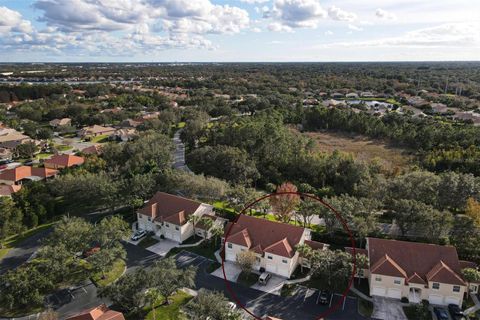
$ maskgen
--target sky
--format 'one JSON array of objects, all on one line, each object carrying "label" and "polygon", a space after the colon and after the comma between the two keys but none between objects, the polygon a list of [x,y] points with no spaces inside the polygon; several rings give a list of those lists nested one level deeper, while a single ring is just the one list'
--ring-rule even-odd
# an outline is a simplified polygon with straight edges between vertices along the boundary
[{"label": "sky", "polygon": [[219,62],[360,61],[441,61],[480,60],[480,1],[476,0],[0,0],[0,62]]}]

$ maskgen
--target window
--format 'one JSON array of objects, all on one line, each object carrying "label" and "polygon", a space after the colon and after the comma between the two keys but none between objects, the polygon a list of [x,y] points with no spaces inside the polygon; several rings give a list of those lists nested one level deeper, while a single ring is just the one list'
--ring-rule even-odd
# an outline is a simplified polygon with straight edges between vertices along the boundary
[{"label": "window", "polygon": [[268,259],[271,260],[274,258],[271,256],[267,256]]},{"label": "window", "polygon": [[231,249],[232,248],[232,244],[230,243],[229,242],[227,246],[229,246],[227,247]]},{"label": "window", "polygon": [[177,227],[176,225],[175,230],[177,230],[178,232],[179,229],[178,225]]},{"label": "window", "polygon": [[286,259],[282,259],[282,263],[285,263],[286,265],[287,261]]},{"label": "window", "polygon": [[432,286],[432,288],[438,290],[440,286],[439,283],[433,283]]},{"label": "window", "polygon": [[394,282],[394,284],[399,285],[401,284],[401,280],[395,279]]},{"label": "window", "polygon": [[375,279],[375,281],[380,282],[382,281],[382,278],[380,276],[376,276]]},{"label": "window", "polygon": [[460,286],[453,286],[453,292],[460,292]]}]

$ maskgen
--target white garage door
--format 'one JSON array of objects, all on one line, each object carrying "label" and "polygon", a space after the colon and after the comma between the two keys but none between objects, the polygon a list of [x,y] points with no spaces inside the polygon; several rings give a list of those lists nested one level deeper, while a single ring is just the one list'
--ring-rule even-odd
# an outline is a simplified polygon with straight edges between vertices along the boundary
[{"label": "white garage door", "polygon": [[401,291],[400,289],[390,288],[389,288],[387,292],[387,297],[398,299],[402,298],[401,297]]},{"label": "white garage door", "polygon": [[445,300],[445,304],[451,304],[460,305],[460,299],[456,297],[453,297],[449,296],[451,297],[446,297]]},{"label": "white garage door", "polygon": [[373,287],[372,294],[373,295],[379,296],[383,296],[384,298],[386,291],[385,287]]},{"label": "white garage door", "polygon": [[236,256],[234,252],[229,252],[227,251],[226,253],[225,260],[232,261],[236,261]]},{"label": "white garage door", "polygon": [[271,264],[267,263],[266,266],[266,272],[275,273],[277,273],[277,268],[275,264]]},{"label": "white garage door", "polygon": [[429,300],[430,304],[443,305],[443,296],[439,295],[429,295]]}]

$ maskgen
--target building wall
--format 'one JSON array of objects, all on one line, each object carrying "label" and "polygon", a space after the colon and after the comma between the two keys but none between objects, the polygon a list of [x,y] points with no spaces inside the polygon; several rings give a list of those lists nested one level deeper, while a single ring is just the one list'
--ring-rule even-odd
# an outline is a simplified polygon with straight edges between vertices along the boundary
[{"label": "building wall", "polygon": [[[439,283],[439,289],[433,289],[433,283],[429,281],[427,289],[423,284],[417,284],[411,283],[405,286],[405,279],[400,277],[394,277],[376,274],[371,274],[369,277],[369,285],[371,296],[374,292],[374,287],[381,287],[385,288],[385,292],[384,296],[387,297],[389,289],[399,289],[401,292],[401,297],[409,298],[410,292],[410,288],[418,288],[421,290],[420,297],[421,300],[429,300],[430,295],[439,295],[443,297],[441,304],[446,305],[450,303],[446,301],[447,297],[458,299],[461,303],[467,286],[460,286],[460,292],[453,292],[454,285],[449,284]],[[401,284],[396,284],[394,280],[399,280]],[[381,278],[381,281],[376,281],[377,276]]]},{"label": "building wall", "polygon": [[7,180],[0,180],[0,184],[9,185],[14,185],[15,183],[15,181]]}]

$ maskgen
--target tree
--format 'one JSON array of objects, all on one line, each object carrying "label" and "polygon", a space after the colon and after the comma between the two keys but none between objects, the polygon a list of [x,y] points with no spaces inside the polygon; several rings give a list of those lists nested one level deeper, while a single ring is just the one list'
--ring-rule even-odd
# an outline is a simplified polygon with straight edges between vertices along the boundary
[{"label": "tree", "polygon": [[317,216],[321,214],[322,209],[323,205],[319,202],[316,200],[309,198],[307,198],[301,202],[299,207],[297,211],[296,210],[296,215],[301,217],[302,219],[302,226],[306,228],[309,227],[314,216]]},{"label": "tree", "polygon": [[[295,209],[300,203],[300,195],[293,193],[291,194],[284,194],[274,195],[271,197],[269,199],[270,204],[277,219],[282,222],[287,223],[291,220],[292,215]],[[296,186],[291,183],[287,182],[281,185],[277,188],[276,193],[289,192],[297,192]]]},{"label": "tree", "polygon": [[145,270],[143,269],[137,269],[135,272],[126,274],[114,283],[101,289],[99,293],[99,297],[107,297],[116,305],[117,305],[127,312],[135,311],[144,306],[144,291],[149,283],[149,279]]},{"label": "tree", "polygon": [[[25,228],[22,222],[23,218],[23,215],[21,210],[15,206],[15,202],[11,198],[5,197],[0,197],[0,239],[3,239],[11,235],[16,234],[24,230]],[[1,240],[0,245],[1,247]]]},{"label": "tree", "polygon": [[173,258],[169,258],[156,261],[149,272],[149,282],[151,288],[156,288],[164,298],[164,303],[169,305],[169,297],[178,290],[184,287],[193,287],[196,273],[196,267],[190,266],[185,269],[178,269]]},{"label": "tree", "polygon": [[454,221],[450,237],[451,244],[455,246],[461,259],[475,262],[480,264],[480,231],[473,223],[472,219],[468,216],[456,215]]},{"label": "tree", "polygon": [[242,251],[238,253],[236,257],[236,261],[239,265],[242,271],[246,276],[247,278],[251,275],[253,268],[253,267],[256,262],[256,256],[254,252],[249,250],[245,250],[247,251]]},{"label": "tree", "polygon": [[206,319],[217,320],[240,320],[241,318],[240,314],[235,311],[231,311],[228,307],[228,301],[222,293],[209,291],[202,288],[199,291],[197,296],[185,306],[185,312],[189,315],[189,319],[196,320],[202,320]]},{"label": "tree", "polygon": [[32,142],[28,142],[19,145],[15,148],[15,152],[17,157],[22,158],[31,159],[38,150],[38,147]]},{"label": "tree", "polygon": [[113,266],[114,262],[118,259],[126,259],[126,254],[125,249],[120,245],[116,246],[102,248],[87,258],[87,260],[91,265],[95,273],[96,272],[100,272],[102,275],[102,279],[104,279],[106,270]]},{"label": "tree", "polygon": [[155,288],[149,288],[151,289],[147,289],[145,293],[145,299],[150,307],[151,307],[153,314],[153,319],[156,319],[156,314],[155,316],[156,310],[156,305],[160,302],[161,296],[160,292]]},{"label": "tree", "polygon": [[351,276],[353,268],[352,261],[350,254],[339,250],[333,251],[329,249],[322,250],[314,250],[310,258],[311,270],[316,278],[325,279],[328,281],[323,285],[327,285],[329,288],[333,288],[336,290],[340,289],[346,285]]},{"label": "tree", "polygon": [[94,238],[99,243],[102,248],[110,248],[118,244],[121,240],[125,240],[129,236],[131,232],[130,225],[121,218],[117,216],[111,216],[101,220],[95,227]]},{"label": "tree", "polygon": [[[302,260],[307,260],[308,261],[309,261],[313,251],[311,247],[305,244],[300,244],[296,246],[296,250],[299,254]],[[300,264],[302,273],[303,271],[304,263],[303,262]]]},{"label": "tree", "polygon": [[41,272],[50,279],[56,280],[54,282],[60,282],[64,280],[71,270],[71,266],[73,262],[71,253],[67,249],[64,243],[59,243],[54,246],[43,246],[38,252],[35,262]]},{"label": "tree", "polygon": [[467,199],[467,200],[465,212],[466,215],[471,218],[473,222],[476,226],[480,228],[480,203],[477,201],[472,197],[471,197]]},{"label": "tree", "polygon": [[471,282],[479,282],[480,280],[480,271],[476,269],[472,268],[465,268],[461,270],[461,272],[463,277],[467,282],[467,288],[469,288]]},{"label": "tree", "polygon": [[207,240],[208,234],[212,227],[214,223],[212,219],[208,218],[209,217],[202,216],[202,219],[201,217],[200,222],[203,228],[204,238],[206,240]]},{"label": "tree", "polygon": [[217,224],[214,224],[211,229],[210,231],[214,240],[214,244],[215,248],[217,246],[217,242],[220,237],[223,236],[224,232],[224,228],[221,226]]},{"label": "tree", "polygon": [[45,245],[49,245],[54,248],[59,245],[63,245],[68,252],[73,256],[76,252],[81,252],[90,248],[93,240],[93,226],[82,218],[76,217],[70,217],[64,216],[54,227],[52,232],[45,241]]}]

